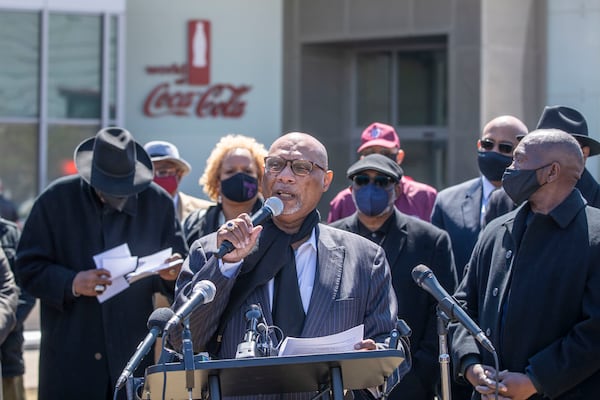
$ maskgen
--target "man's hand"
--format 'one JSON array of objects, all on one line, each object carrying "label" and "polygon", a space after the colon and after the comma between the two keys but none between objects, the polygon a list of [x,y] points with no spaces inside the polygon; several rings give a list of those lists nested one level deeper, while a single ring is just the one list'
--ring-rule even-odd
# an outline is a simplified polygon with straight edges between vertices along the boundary
[{"label": "man's hand", "polygon": [[537,392],[534,385],[526,374],[516,372],[502,371],[499,377],[501,384],[505,386],[507,390],[502,394],[506,397],[515,400],[526,400]]},{"label": "man's hand", "polygon": [[234,250],[222,257],[223,262],[233,263],[238,262],[248,255],[255,245],[259,235],[262,230],[262,226],[253,227],[251,219],[248,214],[244,213],[236,218],[228,221],[219,228],[217,232],[217,249],[226,239],[233,244]]},{"label": "man's hand", "polygon": [[107,269],[91,269],[89,270],[81,271],[77,273],[74,279],[72,288],[75,295],[94,296],[100,294],[104,291],[96,292],[96,286],[104,287],[111,284],[110,273]]},{"label": "man's hand", "polygon": [[365,339],[355,344],[354,347],[357,350],[376,350],[377,348],[375,341],[371,339]]},{"label": "man's hand", "polygon": [[[490,366],[479,364],[473,364],[468,367],[465,374],[465,378],[471,383],[477,392],[481,393],[483,399],[485,395],[494,395],[496,386],[495,375],[496,377],[496,369]],[[499,398],[500,400],[500,394],[506,395],[507,389],[503,383],[501,377],[498,384]]]},{"label": "man's hand", "polygon": [[183,264],[183,260],[182,256],[178,253],[174,253],[172,256],[165,260],[165,263],[169,263],[176,260],[181,260],[181,263],[169,268],[159,271],[159,275],[163,280],[170,281],[176,280]]}]

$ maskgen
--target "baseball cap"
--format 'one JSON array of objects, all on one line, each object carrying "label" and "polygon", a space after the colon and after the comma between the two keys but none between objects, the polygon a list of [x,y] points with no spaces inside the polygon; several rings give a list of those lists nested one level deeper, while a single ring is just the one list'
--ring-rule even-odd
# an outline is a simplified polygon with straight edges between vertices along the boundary
[{"label": "baseball cap", "polygon": [[377,122],[374,122],[367,127],[361,134],[361,144],[357,151],[359,153],[366,148],[373,146],[380,146],[388,148],[400,148],[400,141],[398,136],[393,127],[389,125]]}]

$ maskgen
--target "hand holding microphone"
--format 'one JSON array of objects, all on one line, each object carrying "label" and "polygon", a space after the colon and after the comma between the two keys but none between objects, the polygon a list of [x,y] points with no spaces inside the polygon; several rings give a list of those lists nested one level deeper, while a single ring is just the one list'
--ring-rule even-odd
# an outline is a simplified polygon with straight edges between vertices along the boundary
[{"label": "hand holding microphone", "polygon": [[284,207],[282,201],[276,197],[270,197],[265,202],[264,206],[250,218],[247,214],[241,214],[239,217],[229,221],[221,226],[217,232],[217,244],[219,248],[216,257],[221,258],[226,262],[238,262],[250,252],[255,244],[262,229],[259,225],[273,216],[277,216],[282,212]]}]

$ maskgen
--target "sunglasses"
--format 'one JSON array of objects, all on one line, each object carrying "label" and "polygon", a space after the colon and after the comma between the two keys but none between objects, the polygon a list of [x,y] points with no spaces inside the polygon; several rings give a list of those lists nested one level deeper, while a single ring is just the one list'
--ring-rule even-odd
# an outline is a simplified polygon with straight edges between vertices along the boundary
[{"label": "sunglasses", "polygon": [[[500,153],[507,154],[512,154],[514,147],[512,144],[503,143],[499,143],[498,146]],[[496,143],[494,141],[487,139],[482,139],[484,140],[480,140],[480,144],[483,149],[487,151],[492,151]]]},{"label": "sunglasses", "polygon": [[373,183],[376,186],[383,188],[387,188],[395,180],[390,177],[381,175],[377,175],[373,177],[366,175],[355,175],[352,179],[356,187],[360,187],[368,185],[369,183]]},{"label": "sunglasses", "polygon": [[284,158],[269,156],[271,157],[265,157],[265,169],[267,173],[280,173],[289,163],[293,173],[298,176],[306,176],[310,174],[315,166],[325,172],[325,169],[317,164],[313,162],[306,160],[298,159],[290,160],[282,159]]}]

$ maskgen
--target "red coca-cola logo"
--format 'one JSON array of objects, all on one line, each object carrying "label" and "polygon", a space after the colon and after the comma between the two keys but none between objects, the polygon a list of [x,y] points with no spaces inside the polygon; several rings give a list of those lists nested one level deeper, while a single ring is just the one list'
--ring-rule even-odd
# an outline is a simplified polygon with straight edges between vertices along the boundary
[{"label": "red coca-cola logo", "polygon": [[146,97],[143,107],[143,114],[149,117],[160,117],[167,116],[188,117],[194,115],[200,118],[210,117],[215,118],[240,118],[244,114],[246,107],[246,101],[242,98],[252,88],[248,85],[218,84],[210,85],[211,69],[211,45],[212,36],[211,21],[199,19],[187,21],[187,63],[181,64],[173,63],[169,65],[157,66],[146,66],[145,70],[148,75],[175,75],[179,77],[172,82],[162,82],[155,86]]},{"label": "red coca-cola logo", "polygon": [[176,88],[172,89],[170,83],[164,82],[157,85],[149,94],[144,102],[143,113],[149,117],[174,116],[190,116],[194,114],[199,118],[210,117],[239,118],[245,113],[246,101],[241,97],[250,90],[250,86],[242,85],[237,87],[230,84],[217,84],[205,87],[201,90],[180,90]]}]

